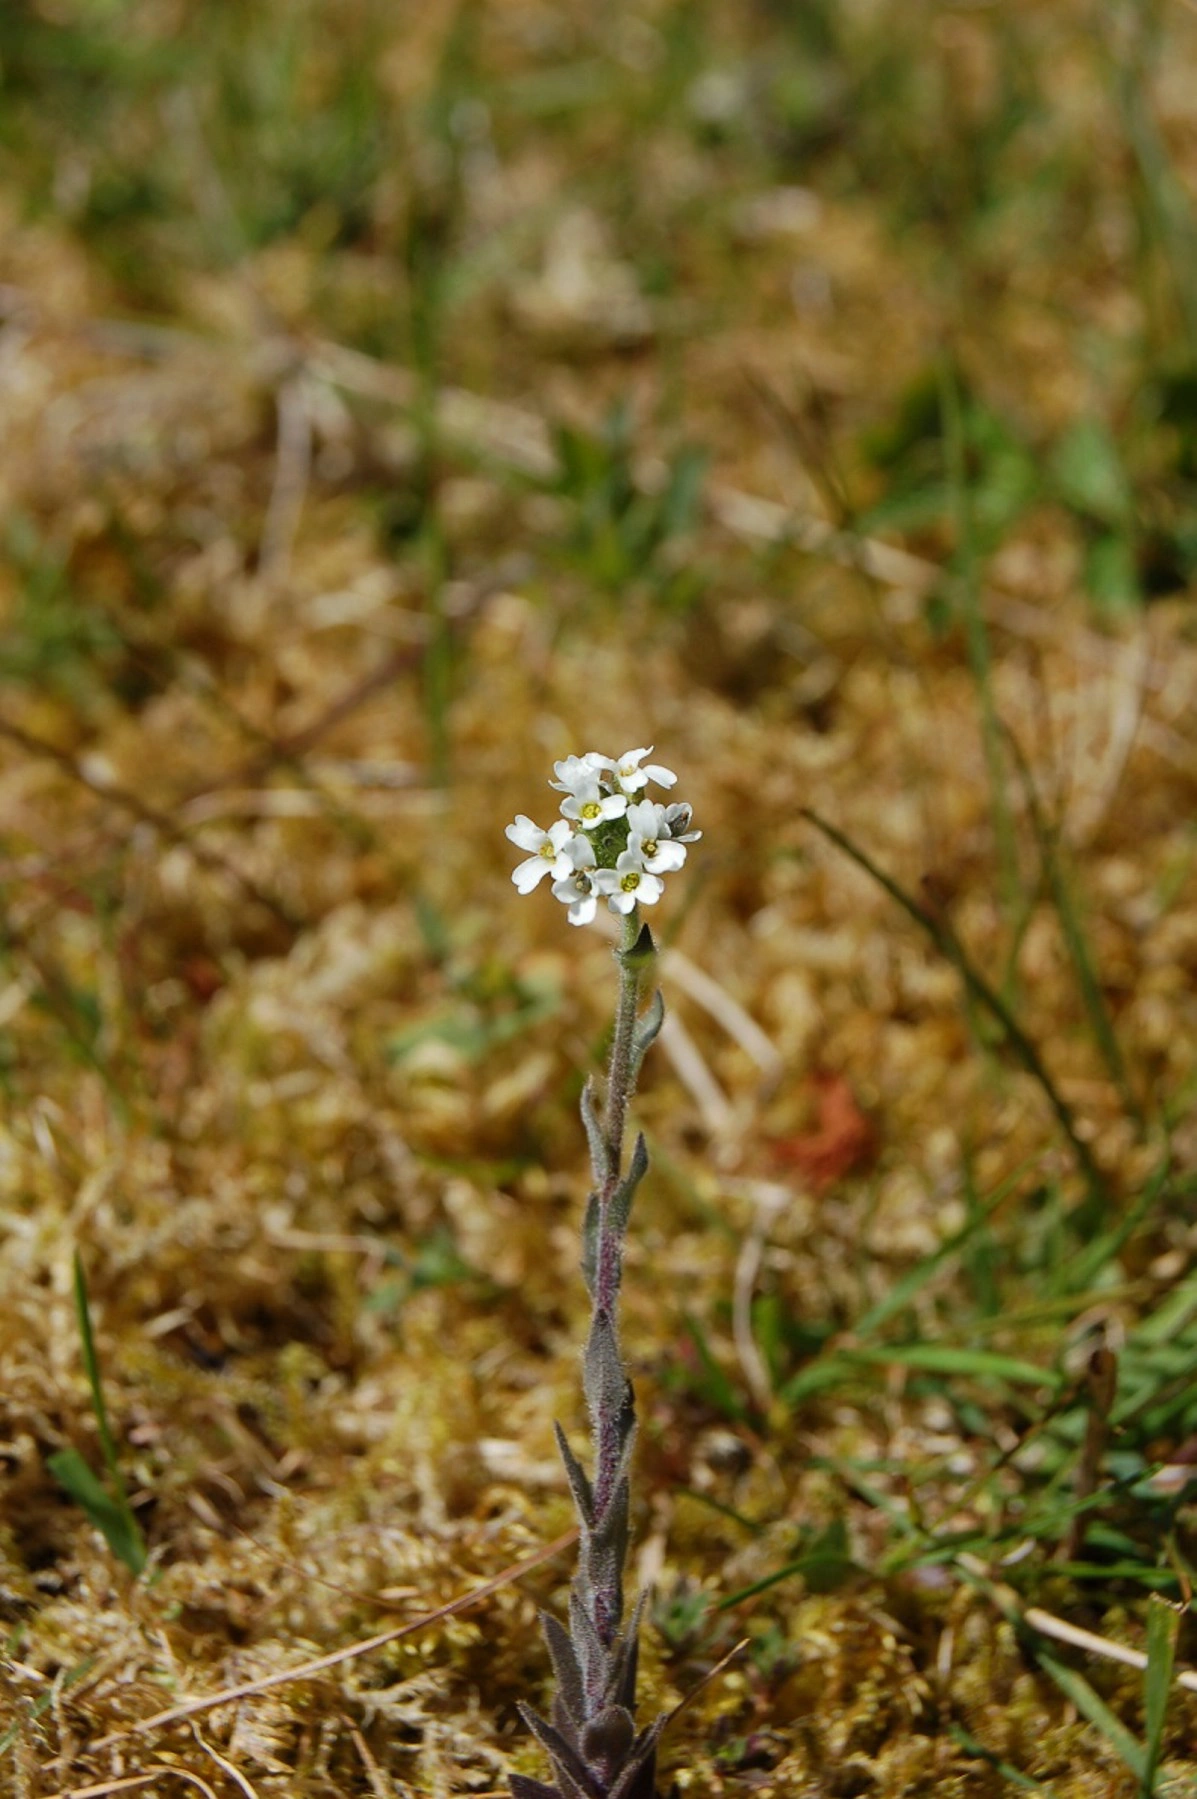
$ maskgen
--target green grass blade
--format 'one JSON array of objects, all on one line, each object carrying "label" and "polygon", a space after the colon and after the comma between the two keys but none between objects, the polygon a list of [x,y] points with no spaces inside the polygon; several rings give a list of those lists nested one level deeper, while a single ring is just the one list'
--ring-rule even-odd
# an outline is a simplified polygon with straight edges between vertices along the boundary
[{"label": "green grass blade", "polygon": [[1162,1754],[1163,1740],[1180,1619],[1166,1603],[1156,1600],[1150,1605],[1147,1630],[1147,1665],[1144,1677],[1146,1767],[1143,1779],[1143,1797],[1149,1799],[1155,1787],[1155,1777]]},{"label": "green grass blade", "polygon": [[1052,1078],[1035,1045],[999,993],[994,990],[968,958],[949,921],[926,910],[840,830],[809,807],[799,807],[799,812],[875,881],[925,931],[942,955],[956,968],[969,997],[983,1006],[1000,1026],[1014,1055],[1042,1089],[1068,1142],[1089,1189],[1088,1209],[1104,1213],[1108,1205],[1107,1186],[1088,1146],[1078,1132],[1072,1112]]},{"label": "green grass blade", "polygon": [[80,1254],[77,1249],[74,1258],[74,1298],[81,1343],[82,1355],[105,1462],[118,1487],[123,1493],[123,1483],[107,1413],[92,1326],[86,1282]]},{"label": "green grass blade", "polygon": [[867,1365],[896,1366],[937,1374],[1003,1380],[1013,1384],[1046,1387],[1059,1390],[1063,1379],[1057,1372],[1020,1359],[995,1352],[926,1343],[841,1352],[847,1360]]},{"label": "green grass blade", "polygon": [[966,1754],[985,1762],[1010,1783],[1023,1790],[1045,1795],[1052,1799],[1054,1789],[1036,1780],[986,1748],[962,1726],[953,1722],[948,1727],[950,1736]]},{"label": "green grass blade", "polygon": [[1083,1292],[1093,1285],[1101,1271],[1118,1255],[1167,1188],[1171,1170],[1171,1162],[1166,1159],[1147,1182],[1140,1196],[1113,1228],[1099,1236],[1069,1262],[1067,1270],[1067,1290],[1071,1293]]},{"label": "green grass blade", "polygon": [[853,1371],[874,1367],[898,1366],[933,1374],[1002,1380],[1017,1385],[1046,1387],[1059,1392],[1064,1380],[1056,1371],[997,1352],[926,1343],[840,1350],[816,1358],[781,1387],[779,1397],[790,1406],[852,1377]]},{"label": "green grass blade", "polygon": [[858,1339],[872,1333],[897,1312],[905,1307],[947,1261],[967,1249],[1036,1158],[1028,1158],[1001,1183],[988,1198],[978,1206],[961,1229],[893,1284],[887,1293],[856,1322],[852,1333]]},{"label": "green grass blade", "polygon": [[1074,971],[1079,991],[1093,1035],[1113,1083],[1128,1114],[1141,1131],[1144,1126],[1144,1115],[1132,1088],[1121,1049],[1088,946],[1081,913],[1061,847],[1059,828],[1045,817],[1031,769],[1013,732],[1005,731],[1006,740],[1018,772],[1047,887],[1060,922],[1061,931]]},{"label": "green grass blade", "polygon": [[990,789],[990,810],[997,853],[1000,885],[1008,919],[1016,921],[1021,910],[1021,885],[1012,813],[1007,792],[1001,742],[1001,729],[993,691],[991,656],[987,628],[981,609],[972,504],[967,471],[968,444],[964,412],[955,373],[945,364],[940,371],[940,407],[943,424],[947,484],[956,526],[960,575],[960,593],[968,658],[980,705],[982,743]]},{"label": "green grass blade", "polygon": [[29,1703],[26,1717],[17,1719],[0,1737],[0,1754],[5,1753],[19,1739],[26,1724],[33,1723],[59,1701],[61,1695],[66,1693],[88,1674],[100,1659],[100,1652],[96,1651],[86,1656],[78,1663],[55,1679],[50,1692],[44,1692],[35,1700]]},{"label": "green grass blade", "polygon": [[141,1573],[146,1561],[145,1540],[129,1501],[108,1417],[90,1313],[90,1305],[81,1257],[77,1249],[74,1256],[74,1297],[80,1336],[82,1357],[105,1464],[115,1490],[115,1498],[110,1497],[77,1451],[66,1450],[49,1459],[52,1471],[93,1520],[118,1558],[135,1573]]},{"label": "green grass blade", "polygon": [[1141,1783],[1145,1781],[1148,1769],[1148,1756],[1143,1746],[1112,1712],[1081,1674],[1061,1663],[1045,1651],[1036,1650],[1038,1663],[1077,1709],[1106,1739]]},{"label": "green grass blade", "polygon": [[146,1551],[143,1536],[127,1502],[112,1498],[77,1449],[67,1448],[48,1457],[48,1466],[59,1484],[82,1509],[103,1536],[113,1554],[136,1575],[141,1573],[146,1564]]}]

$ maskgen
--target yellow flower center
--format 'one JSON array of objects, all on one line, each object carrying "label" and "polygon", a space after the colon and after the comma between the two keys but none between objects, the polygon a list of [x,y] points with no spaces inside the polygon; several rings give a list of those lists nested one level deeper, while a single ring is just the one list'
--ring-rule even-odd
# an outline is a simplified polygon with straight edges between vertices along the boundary
[{"label": "yellow flower center", "polygon": [[640,873],[636,871],[629,871],[622,876],[620,884],[623,891],[628,892],[634,891],[640,883]]},{"label": "yellow flower center", "polygon": [[581,809],[583,817],[587,819],[593,819],[601,817],[601,806],[599,802],[592,801],[584,803]]}]

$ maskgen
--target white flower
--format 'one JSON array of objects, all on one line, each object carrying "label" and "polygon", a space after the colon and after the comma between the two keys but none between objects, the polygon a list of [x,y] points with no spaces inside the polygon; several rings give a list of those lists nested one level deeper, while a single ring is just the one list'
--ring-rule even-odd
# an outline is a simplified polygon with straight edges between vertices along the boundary
[{"label": "white flower", "polygon": [[589,871],[595,868],[595,852],[589,839],[580,833],[573,836],[566,849],[569,872],[553,882],[552,891],[555,898],[569,907],[568,917],[571,924],[579,926],[592,922],[597,909],[597,900],[593,877]]},{"label": "white flower", "polygon": [[673,787],[678,779],[675,773],[660,765],[650,764],[642,769],[639,765],[643,757],[651,753],[652,745],[625,752],[615,763],[605,759],[603,766],[612,771],[619,786],[628,794],[644,789],[650,779],[663,787]]},{"label": "white flower", "polygon": [[589,752],[582,756],[571,755],[563,760],[554,763],[554,773],[558,778],[548,784],[556,790],[568,793],[575,793],[579,785],[590,782],[601,769],[614,766],[609,759],[596,752]]},{"label": "white flower", "polygon": [[580,778],[560,807],[564,818],[577,821],[584,829],[589,830],[606,820],[621,817],[627,811],[628,801],[624,794],[604,794],[596,773],[592,772]]},{"label": "white flower", "polygon": [[651,801],[645,800],[629,806],[626,816],[629,828],[628,850],[638,854],[645,869],[655,875],[680,869],[685,862],[687,851],[681,842],[670,841],[670,834],[666,820],[666,808]]},{"label": "white flower", "polygon": [[547,873],[559,878],[568,873],[573,865],[568,854],[569,843],[574,834],[569,823],[563,819],[556,820],[547,832],[541,829],[526,815],[520,814],[513,823],[506,827],[506,836],[521,849],[531,852],[530,858],[517,866],[510,877],[521,893],[530,893]]},{"label": "white flower", "polygon": [[692,817],[692,807],[685,803],[672,803],[664,808],[665,834],[676,842],[688,843],[700,840],[703,832],[687,830]]},{"label": "white flower", "polygon": [[656,904],[665,888],[663,882],[645,868],[640,854],[629,847],[619,855],[614,869],[597,869],[591,878],[593,887],[601,894],[607,897],[610,911],[629,915],[638,903]]},{"label": "white flower", "polygon": [[652,746],[628,750],[617,760],[593,750],[556,761],[551,786],[561,795],[560,816],[546,832],[523,813],[506,830],[507,837],[528,855],[514,870],[512,880],[522,894],[533,891],[548,873],[554,898],[567,907],[570,924],[578,926],[593,922],[600,899],[606,899],[612,911],[634,921],[638,904],[655,905],[665,889],[661,877],[681,868],[687,859],[687,845],[702,835],[690,829],[691,806],[681,803],[662,804],[640,796],[651,781],[670,789],[677,777],[664,766],[645,762]]}]

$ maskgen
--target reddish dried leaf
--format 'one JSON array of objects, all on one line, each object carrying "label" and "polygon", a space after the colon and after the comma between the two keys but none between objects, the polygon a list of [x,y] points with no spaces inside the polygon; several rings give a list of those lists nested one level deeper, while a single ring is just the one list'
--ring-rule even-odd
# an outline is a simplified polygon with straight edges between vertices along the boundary
[{"label": "reddish dried leaf", "polygon": [[859,1107],[849,1084],[841,1075],[819,1075],[814,1077],[818,1100],[818,1125],[811,1133],[773,1139],[770,1145],[774,1158],[780,1165],[797,1169],[817,1193],[825,1192],[850,1172],[867,1164],[876,1152],[876,1137],[872,1124]]}]

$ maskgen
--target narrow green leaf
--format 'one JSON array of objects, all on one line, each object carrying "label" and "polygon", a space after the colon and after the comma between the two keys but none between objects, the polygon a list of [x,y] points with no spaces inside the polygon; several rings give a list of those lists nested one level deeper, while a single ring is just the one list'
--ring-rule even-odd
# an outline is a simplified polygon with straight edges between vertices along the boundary
[{"label": "narrow green leaf", "polygon": [[110,1496],[81,1456],[71,1448],[50,1458],[50,1467],[63,1486],[83,1506],[119,1560],[139,1575],[147,1560],[144,1536],[130,1505],[107,1413],[82,1260],[77,1248],[74,1257],[74,1295],[81,1342],[81,1352],[104,1458],[116,1496]]},{"label": "narrow green leaf", "polygon": [[1146,1769],[1143,1778],[1143,1799],[1149,1799],[1155,1787],[1155,1775],[1161,1759],[1167,1708],[1169,1700],[1179,1623],[1178,1615],[1164,1602],[1154,1598],[1149,1607],[1147,1630],[1147,1665],[1144,1676]]},{"label": "narrow green leaf", "polygon": [[634,1029],[631,1062],[631,1080],[636,1081],[646,1052],[656,1038],[661,1028],[665,1013],[662,992],[657,988],[646,1011],[638,1020]]},{"label": "narrow green leaf", "polygon": [[89,1301],[81,1257],[77,1249],[74,1256],[74,1296],[81,1341],[82,1356],[105,1461],[109,1470],[120,1482],[119,1466],[115,1444],[109,1424],[91,1321]]},{"label": "narrow green leaf", "polygon": [[686,1312],[683,1316],[684,1325],[701,1363],[701,1374],[692,1380],[692,1385],[708,1402],[729,1417],[741,1420],[746,1416],[746,1407],[736,1387],[719,1363],[711,1349],[705,1333],[697,1318]]},{"label": "narrow green leaf", "polygon": [[1022,1790],[1047,1795],[1051,1799],[1055,1791],[1002,1759],[983,1745],[962,1726],[954,1722],[949,1722],[948,1731],[953,1740],[968,1754],[987,1763],[1007,1780]]},{"label": "narrow green leaf", "polygon": [[16,1742],[26,1724],[34,1722],[59,1701],[60,1695],[68,1691],[89,1673],[101,1657],[98,1651],[88,1655],[63,1674],[56,1677],[49,1692],[44,1692],[35,1700],[29,1703],[26,1717],[18,1718],[0,1737],[0,1754],[5,1753]]},{"label": "narrow green leaf", "polygon": [[1035,1158],[1029,1158],[1014,1170],[973,1214],[962,1228],[893,1284],[885,1295],[858,1320],[853,1328],[853,1335],[859,1338],[870,1334],[897,1312],[905,1308],[916,1295],[946,1262],[966,1248],[1017,1184]]},{"label": "narrow green leaf", "polygon": [[1035,1652],[1040,1665],[1084,1717],[1099,1730],[1142,1784],[1147,1779],[1148,1759],[1144,1748],[1113,1713],[1080,1673],[1059,1662],[1044,1650],[1040,1649]]},{"label": "narrow green leaf", "polygon": [[785,1580],[797,1576],[803,1576],[811,1593],[826,1593],[836,1590],[857,1569],[848,1551],[847,1532],[842,1520],[835,1520],[794,1558],[747,1586],[736,1591],[719,1602],[716,1611],[728,1610]]},{"label": "narrow green leaf", "polygon": [[1061,497],[1067,505],[1091,519],[1113,527],[1126,526],[1133,512],[1133,497],[1116,441],[1103,421],[1093,418],[1078,420],[1059,441],[1051,458],[1051,471]]},{"label": "narrow green leaf", "polygon": [[603,1132],[596,1107],[593,1082],[588,1079],[583,1086],[580,1102],[580,1111],[587,1139],[594,1179],[597,1186],[602,1186],[608,1178],[611,1166],[610,1150]]},{"label": "narrow green leaf", "polygon": [[76,1501],[103,1536],[113,1554],[135,1574],[140,1574],[147,1563],[144,1539],[131,1510],[110,1495],[80,1453],[72,1447],[49,1456],[48,1466],[64,1490]]},{"label": "narrow green leaf", "polygon": [[778,1395],[785,1405],[794,1406],[810,1396],[836,1386],[851,1377],[854,1369],[844,1356],[838,1354],[817,1357],[784,1384]]},{"label": "narrow green leaf", "polygon": [[1082,1249],[1065,1270],[1069,1292],[1074,1293],[1090,1287],[1106,1265],[1117,1256],[1168,1187],[1171,1165],[1167,1159],[1151,1176],[1139,1197],[1113,1228],[1103,1233]]},{"label": "narrow green leaf", "polygon": [[1056,1372],[1019,1359],[994,1352],[933,1344],[913,1344],[900,1346],[850,1350],[838,1352],[847,1360],[867,1365],[898,1366],[933,1373],[1005,1380],[1013,1384],[1049,1387],[1058,1391],[1063,1378]]}]

